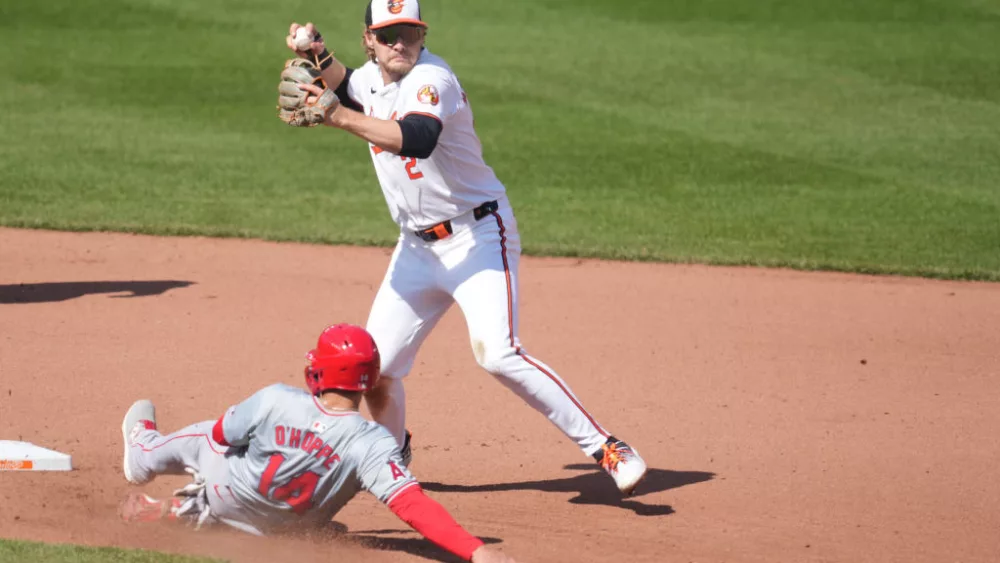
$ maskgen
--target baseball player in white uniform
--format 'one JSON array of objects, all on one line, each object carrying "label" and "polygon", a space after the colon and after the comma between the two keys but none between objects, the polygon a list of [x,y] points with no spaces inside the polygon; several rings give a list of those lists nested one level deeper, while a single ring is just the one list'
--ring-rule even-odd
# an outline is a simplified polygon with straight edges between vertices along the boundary
[{"label": "baseball player in white uniform", "polygon": [[[365,139],[391,215],[401,231],[386,274],[372,306],[367,326],[383,354],[382,379],[366,396],[373,418],[389,429],[408,456],[409,435],[405,427],[405,397],[403,379],[410,371],[420,345],[453,302],[464,312],[476,362],[553,423],[612,476],[621,492],[629,496],[646,473],[646,464],[632,447],[608,433],[594,418],[555,371],[525,350],[518,337],[518,275],[520,247],[517,223],[504,186],[483,159],[468,96],[447,62],[424,47],[426,27],[417,0],[371,0],[366,11],[363,44],[370,61],[355,70],[344,66],[331,55],[313,25],[292,24],[286,43],[300,57],[316,61],[326,86],[337,94],[335,98],[317,85],[302,85],[312,104],[322,101],[324,123]],[[305,35],[311,42],[297,43]]]},{"label": "baseball player in white uniform", "polygon": [[142,494],[132,495],[121,509],[126,520],[168,519],[223,523],[253,534],[297,531],[325,524],[359,491],[369,491],[423,536],[458,556],[476,563],[513,563],[512,559],[469,534],[437,503],[426,496],[402,460],[396,440],[382,425],[363,419],[358,410],[363,392],[378,384],[380,355],[373,339],[362,327],[341,324],[328,327],[320,336],[316,348],[309,353],[305,376],[309,391],[281,384],[270,385],[226,411],[220,419],[201,422],[165,436],[158,431],[152,402],[139,400],[130,407],[123,421],[124,454],[123,467],[125,478],[133,484],[144,484],[159,474],[193,474],[195,481],[176,492],[177,498],[160,501]]}]

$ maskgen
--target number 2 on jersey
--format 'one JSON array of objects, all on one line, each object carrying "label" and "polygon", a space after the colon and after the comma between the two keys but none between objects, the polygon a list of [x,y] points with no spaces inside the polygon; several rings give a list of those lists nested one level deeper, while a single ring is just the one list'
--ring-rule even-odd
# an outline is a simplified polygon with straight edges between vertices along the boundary
[{"label": "number 2 on jersey", "polygon": [[[405,167],[405,168],[410,179],[413,180],[423,178],[423,175],[421,171],[415,169],[418,160],[414,157],[410,157]],[[400,157],[405,160],[406,160],[406,157]]]},{"label": "number 2 on jersey", "polygon": [[[417,158],[401,156],[400,158],[406,163],[405,168],[409,178],[412,180],[423,178],[423,173],[415,168],[418,163]],[[376,145],[372,145],[372,151],[376,156],[385,150]]]},{"label": "number 2 on jersey", "polygon": [[316,472],[308,471],[291,479],[286,484],[276,487],[273,492],[269,494],[275,476],[279,468],[286,460],[285,456],[281,454],[274,454],[269,458],[269,462],[261,478],[257,491],[266,498],[285,502],[290,505],[294,513],[301,515],[313,506],[312,497],[320,477]]},{"label": "number 2 on jersey", "polygon": [[[410,179],[415,180],[422,178],[424,176],[422,172],[416,169],[417,164],[417,159],[414,157],[399,156],[405,163],[405,169]],[[372,144],[371,146],[374,154],[377,155],[385,150],[376,145]],[[397,120],[397,112],[393,112],[389,119],[390,120]],[[374,112],[368,115],[374,116]]]}]

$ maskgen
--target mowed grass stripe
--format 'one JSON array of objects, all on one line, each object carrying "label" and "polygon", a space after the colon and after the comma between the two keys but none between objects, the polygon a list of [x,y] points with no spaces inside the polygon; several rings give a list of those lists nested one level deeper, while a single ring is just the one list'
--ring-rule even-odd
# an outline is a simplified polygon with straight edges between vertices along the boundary
[{"label": "mowed grass stripe", "polygon": [[[471,98],[487,158],[510,189],[528,253],[733,264],[751,264],[1000,280],[1000,17],[992,4],[980,1],[854,0],[819,6],[805,0],[746,3],[722,0],[701,2],[523,1],[489,4],[424,0],[430,47],[452,62]],[[157,1],[82,2],[6,7],[2,67],[15,80],[0,91],[5,119],[0,122],[0,222],[7,225],[254,237],[357,244],[391,244],[395,236],[363,142],[334,131],[285,129],[273,116],[275,75],[283,59],[283,28],[292,20],[316,20],[346,63],[360,64],[360,9],[302,3]],[[44,73],[26,62],[54,34],[66,43],[68,55]],[[118,34],[115,9],[136,29]]]},{"label": "mowed grass stripe", "polygon": [[0,539],[0,561],[44,563],[212,563],[220,560],[171,555],[143,550],[126,550],[102,547],[101,548],[66,545],[42,544],[44,543]]}]

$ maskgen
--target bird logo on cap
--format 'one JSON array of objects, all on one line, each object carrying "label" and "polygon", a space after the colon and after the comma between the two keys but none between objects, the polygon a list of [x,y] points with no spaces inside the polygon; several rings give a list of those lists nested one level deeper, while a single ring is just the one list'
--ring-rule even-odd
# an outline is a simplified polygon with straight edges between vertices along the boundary
[{"label": "bird logo on cap", "polygon": [[404,4],[404,0],[400,0],[396,1],[392,0],[388,0],[387,4],[389,12],[394,15],[398,15],[402,12]]}]

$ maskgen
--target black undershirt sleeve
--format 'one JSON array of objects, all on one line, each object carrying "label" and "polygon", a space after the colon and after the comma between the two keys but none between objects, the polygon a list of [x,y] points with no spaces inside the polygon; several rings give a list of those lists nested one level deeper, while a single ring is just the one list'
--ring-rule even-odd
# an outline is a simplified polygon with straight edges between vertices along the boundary
[{"label": "black undershirt sleeve", "polygon": [[339,99],[342,106],[361,112],[363,110],[362,106],[353,100],[348,93],[348,87],[350,79],[354,71],[352,68],[346,68],[345,76],[342,82],[335,88],[335,93]]},{"label": "black undershirt sleeve", "polygon": [[442,122],[435,118],[427,115],[411,114],[404,117],[399,123],[402,135],[402,147],[398,155],[404,157],[414,157],[420,159],[428,158],[436,147],[440,135],[443,128]]}]

